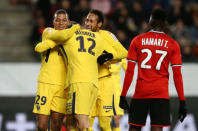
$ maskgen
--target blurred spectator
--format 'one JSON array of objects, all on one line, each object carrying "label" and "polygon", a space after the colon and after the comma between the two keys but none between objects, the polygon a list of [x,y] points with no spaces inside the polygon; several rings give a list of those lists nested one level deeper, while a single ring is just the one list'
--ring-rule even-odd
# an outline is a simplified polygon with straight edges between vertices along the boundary
[{"label": "blurred spectator", "polygon": [[[131,39],[138,34],[144,33],[149,30],[148,22],[150,14],[153,9],[162,8],[167,10],[170,29],[167,33],[177,40],[181,46],[181,50],[183,57],[184,61],[190,61],[197,58],[198,60],[198,1],[194,0],[185,1],[179,0],[132,0],[134,1],[128,0],[35,0],[37,1],[35,5],[36,9],[34,12],[34,17],[36,21],[33,31],[34,32],[31,39],[32,42],[39,41],[40,39],[40,33],[45,26],[49,26],[51,20],[55,11],[61,8],[65,9],[69,13],[70,19],[83,24],[90,9],[93,8],[103,11],[105,15],[104,28],[114,33],[124,46],[127,48],[129,47]],[[14,3],[20,2],[25,3],[30,0],[10,0]]]},{"label": "blurred spectator", "polygon": [[39,61],[40,59],[40,54],[39,54],[35,52],[34,53],[34,48],[36,44],[42,40],[41,35],[42,37],[42,33],[46,26],[46,24],[45,20],[43,16],[39,16],[36,20],[36,22],[33,27],[32,29],[31,38],[31,45],[32,43],[31,47],[32,45],[33,54]]},{"label": "blurred spectator", "polygon": [[173,0],[173,4],[170,9],[169,12],[168,16],[168,20],[170,24],[175,24],[178,19],[182,19],[183,22],[184,20],[184,24],[189,25],[192,23],[191,17],[185,9],[183,5],[182,4],[182,0]]},{"label": "blurred spectator", "polygon": [[190,45],[187,45],[183,47],[182,50],[182,58],[184,62],[192,62],[193,58],[192,57],[192,49]]},{"label": "blurred spectator", "polygon": [[153,8],[154,10],[154,7],[159,6],[164,9],[167,10],[169,7],[170,6],[169,3],[171,0],[147,0],[145,1],[146,5],[145,6],[147,7],[145,7],[149,13],[150,12],[151,12]]},{"label": "blurred spectator", "polygon": [[192,19],[193,19],[198,16],[198,3],[192,2],[194,3],[191,3],[187,5],[187,9],[191,15]]},{"label": "blurred spectator", "polygon": [[134,1],[132,4],[132,8],[130,10],[130,15],[133,19],[135,23],[137,26],[141,26],[140,23],[145,20],[146,20],[145,11],[144,11],[142,6],[140,2],[138,1]]},{"label": "blurred spectator", "polygon": [[148,22],[144,21],[142,21],[140,25],[140,28],[138,30],[138,34],[141,34],[147,32],[149,28],[149,26]]},{"label": "blurred spectator", "polygon": [[130,45],[130,41],[127,36],[125,31],[120,29],[121,30],[117,30],[116,35],[118,39],[124,47],[128,50]]},{"label": "blurred spectator", "polygon": [[192,40],[192,44],[193,44],[197,41],[198,37],[198,16],[196,17],[194,17],[193,22],[193,24],[190,28],[190,34],[189,32],[190,36],[191,40]]},{"label": "blurred spectator", "polygon": [[152,9],[152,10],[161,9],[163,8],[161,4],[157,2],[153,4]]},{"label": "blurred spectator", "polygon": [[35,12],[37,18],[37,15],[39,18],[41,14],[43,16],[45,20],[47,25],[49,25],[51,20],[50,14],[49,11],[50,13],[51,4],[50,0],[38,0],[35,4],[36,8]]},{"label": "blurred spectator", "polygon": [[91,7],[92,9],[96,9],[102,11],[105,15],[109,13],[111,10],[111,0],[92,0],[91,3]]},{"label": "blurred spectator", "polygon": [[30,0],[10,0],[10,4],[13,5],[26,5],[31,6],[32,5],[32,1]]},{"label": "blurred spectator", "polygon": [[172,25],[171,28],[172,35],[175,40],[180,41],[178,40],[182,37],[186,37],[189,38],[189,30],[188,29],[182,20],[183,19],[178,19],[175,24]]},{"label": "blurred spectator", "polygon": [[75,18],[76,19],[70,19],[76,21],[82,24],[83,22],[84,24],[84,20],[89,12],[90,8],[90,4],[89,4],[88,0],[80,0],[78,5],[77,5],[75,9],[75,15],[76,13]]},{"label": "blurred spectator", "polygon": [[196,40],[195,44],[192,49],[193,56],[194,56],[196,61],[198,61],[198,40]]},{"label": "blurred spectator", "polygon": [[182,58],[184,62],[188,62],[192,61],[192,50],[191,46],[190,41],[187,37],[180,37],[179,41],[178,41],[180,45],[181,48]]},{"label": "blurred spectator", "polygon": [[117,2],[116,0],[115,10],[120,10],[118,9],[126,8],[126,6],[124,2],[120,0],[118,0]]},{"label": "blurred spectator", "polygon": [[70,0],[56,0],[58,1],[51,6],[50,11],[51,20],[52,22],[52,18],[54,14],[56,11],[56,10],[60,9],[64,9],[68,14],[70,19],[73,20],[76,18],[75,13],[73,7],[73,5],[72,5]]},{"label": "blurred spectator", "polygon": [[36,43],[41,41],[41,37],[42,33],[46,26],[46,24],[45,20],[43,16],[39,16],[36,20],[35,26],[34,24],[32,31],[31,40],[32,43]]},{"label": "blurred spectator", "polygon": [[60,4],[60,8],[66,10],[66,11],[68,14],[70,19],[73,20],[75,19],[75,13],[73,9],[73,7],[70,0],[61,0]]},{"label": "blurred spectator", "polygon": [[129,15],[127,8],[123,8],[119,9],[116,13],[116,14],[113,19],[114,23],[117,25],[118,29],[121,29],[126,31],[129,36],[132,35],[130,36],[134,36],[135,32],[137,31],[137,27],[134,22],[134,21]]},{"label": "blurred spectator", "polygon": [[116,26],[111,19],[110,19],[106,16],[104,16],[104,18],[103,29],[113,32],[117,31],[116,30],[115,26],[116,28]]}]

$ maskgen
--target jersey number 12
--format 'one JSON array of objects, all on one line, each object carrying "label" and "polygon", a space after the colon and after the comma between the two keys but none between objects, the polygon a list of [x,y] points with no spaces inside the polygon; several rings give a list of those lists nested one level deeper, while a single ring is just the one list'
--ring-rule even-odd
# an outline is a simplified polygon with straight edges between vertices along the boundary
[{"label": "jersey number 12", "polygon": [[[96,45],[96,43],[94,39],[88,38],[87,39],[90,43],[91,41],[91,45],[88,49],[88,53],[94,56],[95,56],[95,52],[91,51],[94,49]],[[80,48],[78,48],[78,51],[81,52],[87,52],[87,51],[84,46],[84,37],[82,36],[80,36],[75,39],[80,41]]]}]

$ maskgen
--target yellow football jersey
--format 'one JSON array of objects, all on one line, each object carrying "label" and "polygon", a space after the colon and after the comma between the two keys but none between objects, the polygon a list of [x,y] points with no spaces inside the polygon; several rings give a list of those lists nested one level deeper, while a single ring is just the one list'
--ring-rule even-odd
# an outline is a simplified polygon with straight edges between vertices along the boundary
[{"label": "yellow football jersey", "polygon": [[[99,55],[101,55],[104,50],[113,54],[114,58],[117,59],[119,58],[114,48],[104,41],[101,37],[98,32],[94,32],[84,29],[79,29],[81,30],[77,30],[71,38],[67,40],[67,37],[59,39],[61,37],[54,37],[52,35],[49,37],[53,37],[53,39],[53,40],[58,41],[64,41],[63,46],[63,50],[65,54],[65,58],[67,59],[67,72],[66,83],[66,87],[68,87],[70,83],[87,82],[92,83],[98,86],[98,70],[97,59]],[[53,47],[48,45],[51,42],[43,42],[39,44],[41,45],[45,45],[47,46],[40,46],[48,49],[49,47],[51,48]],[[57,42],[56,42],[56,44],[62,44]],[[61,32],[57,32],[55,33],[59,33]],[[58,34],[54,35],[58,36]],[[66,33],[65,36],[67,36]]]},{"label": "yellow football jersey", "polygon": [[68,62],[68,70],[66,84],[81,82],[90,82],[94,84],[98,87],[98,68],[97,59],[99,55],[101,55],[104,50],[111,52],[114,56],[114,58],[118,58],[116,52],[115,54],[115,50],[102,39],[98,32],[93,32],[83,29],[75,32],[75,35],[64,44],[63,46],[67,54]]},{"label": "yellow football jersey", "polygon": [[[117,62],[122,59],[126,58],[128,52],[127,51],[118,40],[115,36],[115,35],[108,31],[104,30],[100,30],[99,33],[105,41],[115,49],[117,54],[117,58],[113,58],[119,60],[115,62]],[[103,65],[98,67],[99,69],[99,78],[110,75],[112,73],[109,70],[110,66],[113,61],[109,61],[111,62],[108,62]]]},{"label": "yellow football jersey", "polygon": [[[64,57],[62,56],[61,49],[58,45],[57,47],[50,49],[42,53],[41,60],[41,65],[40,72],[38,78],[37,78],[39,82],[47,83],[52,84],[60,85],[64,86],[65,85],[66,73],[66,66],[64,61]],[[45,41],[49,33],[49,29],[45,29],[42,35],[42,40]],[[53,45],[53,41],[47,41],[51,44],[52,43]],[[40,52],[43,50],[39,50]],[[36,46],[35,49],[37,48]]]},{"label": "yellow football jersey", "polygon": [[115,84],[119,86],[116,87],[120,87],[120,71],[122,67],[126,72],[127,64],[127,63],[126,59],[122,59],[122,61],[114,64],[111,64],[110,72],[112,73],[112,77]]}]

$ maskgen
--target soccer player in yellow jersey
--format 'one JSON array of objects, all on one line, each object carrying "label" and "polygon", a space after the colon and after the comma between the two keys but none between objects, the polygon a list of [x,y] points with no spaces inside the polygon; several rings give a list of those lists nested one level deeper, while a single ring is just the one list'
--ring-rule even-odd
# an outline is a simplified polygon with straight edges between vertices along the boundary
[{"label": "soccer player in yellow jersey", "polygon": [[[66,84],[65,86],[69,92],[67,96],[67,103],[66,110],[67,114],[73,114],[77,120],[77,126],[80,131],[83,131],[84,129],[88,129],[89,125],[89,116],[94,105],[96,101],[98,91],[97,86],[98,88],[98,66],[97,62],[98,58],[104,51],[112,53],[113,59],[119,59],[117,53],[113,47],[110,44],[103,40],[99,33],[90,31],[86,29],[81,29],[77,30],[71,38],[66,37],[70,34],[60,31],[50,29],[50,33],[47,38],[56,42],[50,43],[46,41],[42,42],[37,45],[37,49],[44,48],[54,48],[58,44],[63,44],[63,48],[66,55],[65,56],[67,65]],[[66,31],[65,32],[69,29],[62,31]]]},{"label": "soccer player in yellow jersey", "polygon": [[[114,61],[109,61],[111,62],[106,62],[105,64],[98,67],[99,71],[99,77],[98,75],[99,83],[99,88],[97,100],[90,118],[90,125],[93,126],[94,117],[96,117],[97,116],[99,120],[99,125],[102,131],[111,131],[111,116],[116,115],[116,113],[114,101],[114,93],[113,82],[111,78],[111,73],[109,69],[112,62],[116,62]],[[85,22],[86,27],[93,31],[98,32],[102,38],[116,50],[119,60],[126,58],[127,54],[127,50],[126,50],[112,33],[108,31],[104,30],[100,30],[102,27],[104,20],[103,14],[100,11],[96,10],[91,10],[88,15]],[[89,128],[89,130],[94,130],[91,128]]]},{"label": "soccer player in yellow jersey", "polygon": [[[50,49],[45,52],[42,53],[41,67],[40,72],[38,78],[38,85],[34,107],[33,111],[36,115],[37,121],[37,130],[40,131],[47,131],[48,127],[48,121],[50,117],[50,127],[51,131],[60,131],[60,129],[62,122],[63,117],[66,112],[66,107],[65,109],[66,101],[66,95],[64,89],[65,82],[66,76],[66,68],[64,58],[62,55],[61,51],[61,47],[57,46],[56,48]],[[57,10],[54,16],[53,24],[55,29],[60,30],[67,28],[70,22],[67,13],[63,10]],[[43,32],[42,36],[42,40],[50,43],[53,41],[47,40],[48,33],[49,34],[50,33],[48,29],[47,29]]]},{"label": "soccer player in yellow jersey", "polygon": [[114,82],[113,83],[114,90],[115,94],[114,93],[114,98],[115,102],[114,100],[116,115],[114,116],[113,117],[112,121],[113,125],[113,129],[111,130],[116,131],[120,131],[119,126],[120,128],[120,117],[124,115],[124,110],[119,107],[119,103],[120,99],[121,91],[122,90],[120,80],[120,72],[122,67],[124,70],[125,71],[127,67],[127,64],[126,59],[122,59],[122,61],[114,64],[111,64],[111,66],[110,70],[112,74],[111,76]]}]

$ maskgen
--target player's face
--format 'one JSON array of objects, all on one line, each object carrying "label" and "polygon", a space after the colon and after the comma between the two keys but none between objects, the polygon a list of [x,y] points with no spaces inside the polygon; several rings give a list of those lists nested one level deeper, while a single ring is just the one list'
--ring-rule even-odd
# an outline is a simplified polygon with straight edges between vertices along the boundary
[{"label": "player's face", "polygon": [[69,25],[70,22],[68,16],[65,14],[58,14],[54,16],[54,20],[53,23],[55,29],[57,30],[61,30],[66,29]]},{"label": "player's face", "polygon": [[98,22],[98,16],[92,13],[89,13],[85,21],[85,25],[87,29],[88,29],[95,32],[98,31],[100,30],[98,29],[100,29],[102,24],[100,23],[102,22]]}]

